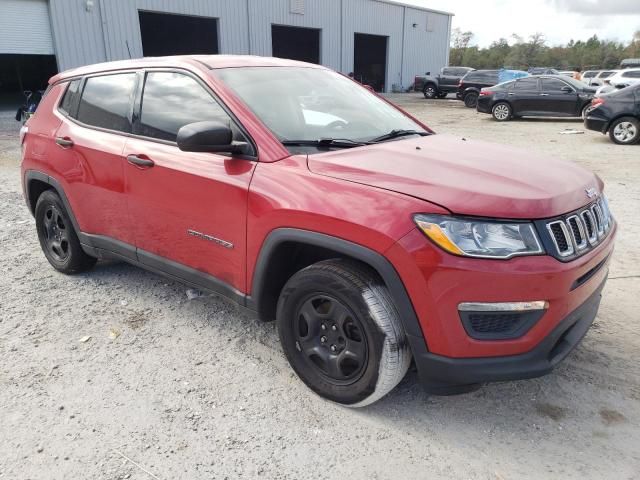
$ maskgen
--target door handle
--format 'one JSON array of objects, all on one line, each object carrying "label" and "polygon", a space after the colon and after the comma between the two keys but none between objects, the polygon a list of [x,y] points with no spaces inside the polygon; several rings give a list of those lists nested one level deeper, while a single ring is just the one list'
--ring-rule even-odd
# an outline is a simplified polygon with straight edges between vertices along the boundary
[{"label": "door handle", "polygon": [[127,157],[127,161],[131,164],[136,166],[149,168],[154,166],[155,164],[153,160],[145,158],[142,158],[138,156],[134,155],[130,155],[128,156]]},{"label": "door handle", "polygon": [[74,144],[73,140],[67,138],[61,137],[56,137],[55,142],[57,144],[62,147],[69,148],[67,147],[72,147]]},{"label": "door handle", "polygon": [[549,96],[549,94],[545,93],[541,93],[540,96]]},{"label": "door handle", "polygon": [[508,96],[513,96],[516,94],[511,92],[510,92],[509,91]]}]

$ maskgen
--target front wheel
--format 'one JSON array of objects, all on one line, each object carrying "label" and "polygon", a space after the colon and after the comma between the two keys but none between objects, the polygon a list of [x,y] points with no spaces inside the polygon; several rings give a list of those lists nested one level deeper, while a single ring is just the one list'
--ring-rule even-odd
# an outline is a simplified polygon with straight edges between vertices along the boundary
[{"label": "front wheel", "polygon": [[623,117],[614,121],[609,128],[609,132],[610,138],[614,143],[622,145],[632,145],[640,141],[640,121],[633,117]]},{"label": "front wheel", "polygon": [[282,290],[277,309],[277,326],[284,353],[295,372],[307,386],[322,397],[349,407],[360,407],[373,403],[388,393],[403,379],[410,364],[411,356],[407,340],[398,313],[386,287],[375,273],[366,266],[347,260],[334,259],[316,263],[294,274]]},{"label": "front wheel", "polygon": [[509,104],[505,102],[498,102],[493,106],[492,110],[492,114],[493,118],[497,121],[503,122],[509,120],[512,116],[512,110]]},{"label": "front wheel", "polygon": [[464,105],[468,108],[474,108],[477,106],[478,94],[474,92],[470,92],[465,95],[463,101],[464,99]]}]

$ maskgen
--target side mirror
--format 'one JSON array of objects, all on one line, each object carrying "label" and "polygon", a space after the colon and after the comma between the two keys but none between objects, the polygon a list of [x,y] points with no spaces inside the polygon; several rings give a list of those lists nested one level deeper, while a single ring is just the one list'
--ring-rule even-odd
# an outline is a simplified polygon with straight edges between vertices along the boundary
[{"label": "side mirror", "polygon": [[568,86],[565,86],[561,88],[561,91],[565,93],[573,93],[574,91],[572,87]]},{"label": "side mirror", "polygon": [[180,150],[190,152],[206,152],[229,153],[246,153],[247,144],[244,142],[234,142],[232,131],[230,127],[218,121],[203,121],[189,124],[182,127],[178,130],[176,142]]},{"label": "side mirror", "polygon": [[430,70],[429,72],[426,72],[425,74],[426,76],[430,76],[431,74]]}]

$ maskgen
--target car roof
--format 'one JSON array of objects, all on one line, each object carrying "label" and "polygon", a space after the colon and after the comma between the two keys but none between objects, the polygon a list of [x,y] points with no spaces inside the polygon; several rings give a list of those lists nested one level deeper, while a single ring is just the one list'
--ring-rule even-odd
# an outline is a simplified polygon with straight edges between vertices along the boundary
[{"label": "car roof", "polygon": [[163,67],[168,68],[193,68],[206,69],[252,67],[298,67],[326,69],[326,67],[309,63],[272,57],[266,57],[247,55],[182,55],[181,56],[149,57],[100,63],[80,67],[59,73],[50,79],[50,83],[52,84],[64,79],[73,77],[120,70]]}]

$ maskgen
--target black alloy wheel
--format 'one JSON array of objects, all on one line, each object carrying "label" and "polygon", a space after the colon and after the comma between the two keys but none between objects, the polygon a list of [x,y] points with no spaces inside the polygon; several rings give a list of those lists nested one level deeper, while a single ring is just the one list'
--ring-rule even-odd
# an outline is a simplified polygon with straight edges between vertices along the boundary
[{"label": "black alloy wheel", "polygon": [[86,254],[81,245],[70,217],[63,203],[57,193],[52,190],[46,190],[38,198],[34,213],[38,237],[42,250],[50,264],[57,270],[63,273],[70,274],[85,271],[93,267],[96,262],[96,258]]},{"label": "black alloy wheel", "polygon": [[59,262],[64,262],[68,259],[70,254],[69,231],[64,219],[56,206],[51,204],[45,210],[43,219],[45,242],[47,250],[52,257]]},{"label": "black alloy wheel", "polygon": [[368,266],[352,260],[336,258],[315,263],[295,273],[283,287],[278,301],[276,319],[280,341],[287,359],[298,376],[308,387],[322,397],[348,407],[361,407],[375,402],[391,391],[404,377],[411,361],[411,353],[399,315],[387,288],[375,271]]},{"label": "black alloy wheel", "polygon": [[354,382],[361,376],[368,359],[368,349],[367,340],[360,322],[347,306],[335,298],[322,294],[314,294],[301,302],[297,308],[295,329],[296,341],[296,348],[303,353],[308,365],[312,368],[328,382],[337,385],[347,385]]},{"label": "black alloy wheel", "polygon": [[465,95],[463,101],[464,101],[464,105],[468,108],[476,108],[478,99],[479,95],[478,94],[474,92],[470,92]]}]

